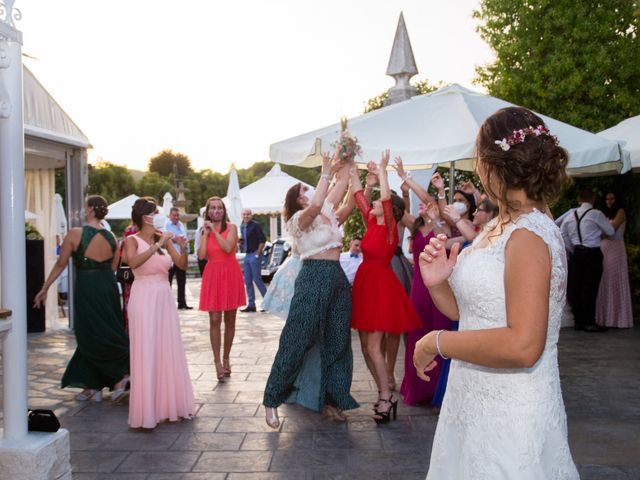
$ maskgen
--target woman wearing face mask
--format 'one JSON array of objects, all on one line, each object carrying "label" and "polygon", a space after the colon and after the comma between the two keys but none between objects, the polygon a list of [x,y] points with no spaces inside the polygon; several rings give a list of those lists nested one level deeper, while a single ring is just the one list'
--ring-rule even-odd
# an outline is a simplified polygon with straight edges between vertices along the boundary
[{"label": "woman wearing face mask", "polygon": [[131,395],[129,407],[129,424],[131,428],[153,428],[163,420],[175,421],[181,418],[188,418],[195,414],[194,397],[181,335],[178,313],[168,280],[168,272],[172,262],[180,268],[187,269],[186,237],[180,239],[181,254],[177,252],[171,240],[173,234],[160,232],[167,219],[158,209],[155,200],[147,197],[138,199],[132,209],[132,219],[139,231],[125,240],[125,260],[133,270],[136,279],[132,285],[128,308],[131,351]]},{"label": "woman wearing face mask", "polygon": [[449,249],[456,243],[460,243],[462,248],[470,244],[479,233],[479,229],[475,226],[473,222],[476,209],[476,202],[473,195],[466,193],[461,190],[455,190],[453,197],[453,203],[444,207],[443,213],[445,219],[449,224],[452,230],[452,236],[446,241],[446,248]]},{"label": "woman wearing face mask", "polygon": [[[202,229],[200,242],[197,254],[199,259],[208,258],[202,277],[202,285],[200,295],[200,310],[209,312],[210,323],[210,338],[218,382],[223,382],[231,373],[231,369],[229,357],[235,333],[235,327],[237,308],[246,303],[245,291],[242,273],[235,256],[238,240],[237,226],[229,223],[224,202],[218,197],[212,197],[207,200],[205,211],[205,221]],[[222,362],[220,356],[221,342],[221,327],[223,312],[225,325],[224,340],[224,346]]]},{"label": "woman wearing face mask", "polygon": [[97,402],[102,401],[102,389],[106,387],[113,390],[111,397],[114,401],[123,395],[129,371],[129,341],[125,329],[114,272],[118,265],[119,257],[116,253],[117,242],[112,233],[101,227],[100,222],[108,212],[106,199],[96,195],[88,197],[84,207],[86,224],[81,228],[72,228],[64,239],[58,259],[42,288],[35,298],[34,305],[37,309],[45,303],[48,289],[67,266],[69,258],[73,256],[76,273],[74,292],[75,321],[74,328],[77,344],[77,348],[66,369],[62,379],[62,387],[79,387],[85,389],[75,397],[82,402],[91,399]]}]

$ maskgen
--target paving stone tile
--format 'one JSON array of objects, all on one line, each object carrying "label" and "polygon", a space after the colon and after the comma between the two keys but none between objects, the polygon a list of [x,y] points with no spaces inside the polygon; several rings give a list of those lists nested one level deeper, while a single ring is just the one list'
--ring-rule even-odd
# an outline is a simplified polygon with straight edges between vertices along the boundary
[{"label": "paving stone tile", "polygon": [[306,480],[312,477],[304,471],[297,471],[295,472],[271,472],[249,473],[230,473],[225,480]]},{"label": "paving stone tile", "polygon": [[170,449],[177,450],[207,451],[210,450],[238,450],[244,439],[245,433],[208,433],[203,432],[199,433],[182,433]]},{"label": "paving stone tile", "polygon": [[314,439],[313,448],[317,449],[326,450],[364,449],[382,449],[382,444],[380,436],[377,431],[370,431],[366,432],[318,432],[314,434]]},{"label": "paving stone tile", "polygon": [[313,432],[295,433],[275,433],[248,433],[245,438],[241,446],[241,450],[255,450],[298,449],[311,449],[313,446]]},{"label": "paving stone tile", "polygon": [[[228,418],[223,418],[215,432],[273,432],[273,429],[267,425],[263,417],[232,417]],[[281,418],[281,429],[286,423],[286,419]]]},{"label": "paving stone tile", "polygon": [[169,450],[178,438],[179,433],[161,433],[146,429],[137,429],[135,432],[114,434],[111,439],[102,445],[102,449],[107,450],[149,451],[154,451],[159,450],[164,451]]},{"label": "paving stone tile", "polygon": [[108,433],[97,433],[74,433],[69,435],[71,451],[100,450],[107,441],[114,436],[114,434]]},{"label": "paving stone tile", "polygon": [[193,469],[194,472],[264,472],[268,470],[272,455],[271,451],[248,451],[232,452],[227,451],[223,452],[204,452]]},{"label": "paving stone tile", "polygon": [[213,403],[211,404],[207,404],[202,407],[198,413],[198,416],[207,417],[205,416],[222,417],[252,417],[256,415],[258,408],[258,404],[217,403]]},{"label": "paving stone tile", "polygon": [[129,454],[129,452],[108,452],[95,450],[93,451],[75,451],[71,453],[71,465],[73,473],[105,473],[114,472],[117,468]]},{"label": "paving stone tile", "polygon": [[148,475],[145,473],[129,474],[131,473],[114,473],[114,472],[106,474],[86,473],[77,473],[73,472],[73,480],[148,480]]},{"label": "paving stone tile", "polygon": [[226,473],[181,473],[162,474],[154,473],[149,475],[146,480],[224,480],[228,478]]},{"label": "paving stone tile", "polygon": [[144,472],[151,473],[155,472],[164,473],[183,473],[190,472],[198,459],[201,453],[185,452],[165,452],[132,452],[120,466],[117,470],[120,472]]},{"label": "paving stone tile", "polygon": [[272,471],[295,471],[300,470],[302,465],[308,471],[339,472],[345,469],[348,457],[353,453],[351,452],[332,450],[277,450],[274,454],[270,469]]}]

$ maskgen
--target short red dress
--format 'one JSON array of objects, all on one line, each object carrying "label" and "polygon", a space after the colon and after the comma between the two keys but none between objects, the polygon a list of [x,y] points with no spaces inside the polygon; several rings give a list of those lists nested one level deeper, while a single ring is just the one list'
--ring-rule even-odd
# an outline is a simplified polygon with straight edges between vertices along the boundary
[{"label": "short red dress", "polygon": [[418,329],[422,324],[405,290],[391,268],[390,263],[398,243],[398,230],[392,211],[391,199],[382,201],[385,224],[379,225],[375,216],[370,215],[371,207],[360,189],[355,195],[356,203],[367,222],[367,229],[362,240],[363,261],[357,271],[352,288],[352,328],[371,332],[376,331],[398,334]]},{"label": "short red dress", "polygon": [[[235,249],[228,253],[224,252],[220,246],[214,234],[209,233],[207,240],[207,263],[203,272],[201,288],[199,310],[215,312],[233,310],[246,304],[243,276],[235,254]],[[227,224],[227,229],[220,234],[225,240],[229,233],[231,224]]]}]

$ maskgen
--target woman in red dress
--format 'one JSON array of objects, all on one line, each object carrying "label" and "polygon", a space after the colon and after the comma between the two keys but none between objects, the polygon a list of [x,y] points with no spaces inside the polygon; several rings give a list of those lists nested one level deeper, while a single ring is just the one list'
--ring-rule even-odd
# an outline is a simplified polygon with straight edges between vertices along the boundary
[{"label": "woman in red dress", "polygon": [[398,232],[397,223],[404,213],[404,205],[401,198],[394,205],[389,187],[386,170],[389,162],[389,153],[387,149],[382,156],[379,168],[371,161],[368,170],[378,176],[381,193],[380,200],[377,200],[370,206],[363,193],[357,172],[352,172],[352,186],[356,203],[367,223],[367,229],[362,240],[363,263],[359,267],[354,280],[352,292],[352,327],[359,331],[363,355],[378,387],[380,397],[374,408],[376,423],[387,423],[393,410],[394,419],[397,413],[397,402],[393,398],[389,387],[387,367],[382,349],[382,340],[385,333],[399,334],[419,328],[421,323],[404,289],[391,268],[390,263],[398,244]]},{"label": "woman in red dress", "polygon": [[[217,379],[221,382],[231,374],[231,370],[229,356],[235,334],[235,325],[237,308],[246,303],[243,276],[235,256],[238,239],[237,227],[229,222],[225,205],[219,197],[212,197],[207,200],[205,211],[205,221],[201,232],[202,236],[197,253],[199,259],[208,258],[202,277],[199,310],[209,312],[210,324],[210,340],[212,347]],[[221,325],[224,312],[225,326],[222,362],[220,357],[221,339]]]}]

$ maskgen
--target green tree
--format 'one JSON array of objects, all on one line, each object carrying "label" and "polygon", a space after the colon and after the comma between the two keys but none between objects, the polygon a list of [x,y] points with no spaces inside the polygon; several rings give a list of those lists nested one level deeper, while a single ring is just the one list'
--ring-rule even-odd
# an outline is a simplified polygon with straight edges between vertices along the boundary
[{"label": "green tree", "polygon": [[166,177],[174,174],[173,166],[175,161],[177,168],[179,177],[181,178],[188,174],[193,172],[190,159],[185,154],[174,152],[170,149],[165,149],[153,157],[149,160],[148,169],[151,172],[156,172],[161,176]]},{"label": "green tree", "polygon": [[640,73],[639,2],[634,0],[602,0],[596,1],[552,0],[527,0],[516,2],[505,0],[483,0],[474,17],[480,21],[478,32],[494,51],[496,59],[493,63],[477,68],[477,81],[488,89],[490,94],[590,131],[599,131],[612,126],[626,118],[640,114]]},{"label": "green tree", "polygon": [[127,167],[112,164],[108,162],[98,162],[96,166],[89,165],[87,193],[101,195],[110,203],[112,203],[135,192],[135,182]]},{"label": "green tree", "polygon": [[161,204],[162,204],[164,194],[167,192],[171,193],[175,197],[175,191],[174,187],[173,176],[168,177],[164,177],[154,171],[149,171],[141,178],[137,184],[136,188],[138,196],[148,196],[152,197]]}]

